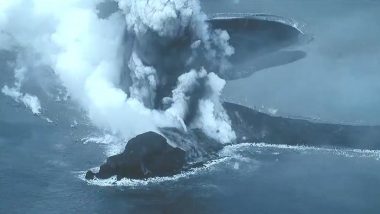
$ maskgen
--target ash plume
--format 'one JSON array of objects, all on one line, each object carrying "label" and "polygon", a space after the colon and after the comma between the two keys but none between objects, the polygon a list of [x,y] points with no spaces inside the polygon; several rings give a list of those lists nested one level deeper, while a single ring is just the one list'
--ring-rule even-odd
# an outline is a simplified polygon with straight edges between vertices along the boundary
[{"label": "ash plume", "polygon": [[[88,117],[98,126],[120,134],[127,139],[143,132],[168,127],[186,130],[191,129],[200,129],[208,136],[224,143],[234,140],[235,134],[230,125],[230,121],[221,104],[219,97],[225,84],[224,80],[218,77],[229,69],[228,57],[234,53],[234,49],[228,44],[229,36],[226,31],[210,29],[206,21],[207,17],[201,10],[199,0],[117,0],[118,9],[106,17],[100,17],[97,9],[102,0],[58,0],[53,2],[44,0],[5,0],[0,6],[0,48],[13,51],[29,57],[20,62],[25,68],[43,66],[48,66],[52,68],[72,98],[88,113]],[[33,71],[27,69],[26,74]]]}]

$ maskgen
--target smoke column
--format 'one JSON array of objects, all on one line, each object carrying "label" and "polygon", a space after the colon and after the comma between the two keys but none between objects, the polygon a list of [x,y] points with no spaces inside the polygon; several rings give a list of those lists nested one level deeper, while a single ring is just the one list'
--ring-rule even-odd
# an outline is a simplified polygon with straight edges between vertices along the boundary
[{"label": "smoke column", "polygon": [[105,18],[98,16],[97,6],[102,0],[1,0],[0,5],[0,49],[17,52],[17,61],[15,71],[16,86],[3,86],[2,92],[25,104],[38,114],[41,108],[38,98],[22,91],[22,78],[18,78],[20,72],[27,73],[40,66],[48,66],[53,69],[72,98],[88,113],[88,117],[99,127],[121,134],[124,138],[130,138],[140,133],[164,127],[173,127],[186,131],[190,129],[201,129],[206,135],[223,143],[233,141],[236,135],[231,128],[230,121],[222,106],[219,98],[226,81],[217,76],[224,73],[229,66],[228,57],[234,53],[234,49],[228,44],[229,36],[225,31],[210,29],[206,22],[207,17],[201,10],[199,0],[118,0],[118,11]]}]

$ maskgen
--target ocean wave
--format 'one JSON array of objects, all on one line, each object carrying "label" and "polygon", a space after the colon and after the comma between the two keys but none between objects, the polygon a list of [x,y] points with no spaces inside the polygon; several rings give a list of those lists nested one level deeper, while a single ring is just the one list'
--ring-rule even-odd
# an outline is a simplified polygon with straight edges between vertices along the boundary
[{"label": "ocean wave", "polygon": [[318,147],[299,145],[274,144],[270,144],[262,142],[260,143],[244,143],[226,146],[221,152],[221,155],[227,156],[230,155],[236,155],[237,152],[241,151],[245,151],[253,149],[275,149],[278,154],[278,150],[298,151],[309,152],[315,152],[326,153],[349,158],[368,158],[376,160],[380,160],[380,150],[368,150],[358,149],[340,148]]}]

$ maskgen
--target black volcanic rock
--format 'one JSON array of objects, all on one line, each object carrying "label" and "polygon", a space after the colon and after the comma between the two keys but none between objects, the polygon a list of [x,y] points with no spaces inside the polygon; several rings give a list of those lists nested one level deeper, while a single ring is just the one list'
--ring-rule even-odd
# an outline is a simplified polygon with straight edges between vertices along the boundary
[{"label": "black volcanic rock", "polygon": [[154,132],[148,132],[137,136],[128,142],[123,153],[107,158],[107,162],[100,166],[100,169],[98,173],[94,173],[91,171],[86,172],[86,179],[92,179],[97,178],[102,179],[106,179],[116,175],[118,180],[125,178],[141,179],[143,178],[172,175],[180,172],[185,164],[185,151],[179,148],[176,148],[168,144],[167,140],[162,136]]}]

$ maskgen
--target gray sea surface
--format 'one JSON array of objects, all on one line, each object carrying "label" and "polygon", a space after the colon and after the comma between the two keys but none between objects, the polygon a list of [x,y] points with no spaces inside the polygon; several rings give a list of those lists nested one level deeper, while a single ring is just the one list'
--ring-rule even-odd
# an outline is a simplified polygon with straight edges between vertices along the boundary
[{"label": "gray sea surface", "polygon": [[[70,101],[50,102],[48,97],[39,96],[45,106],[41,116],[35,116],[25,107],[0,93],[0,213],[200,213],[246,213],[275,214],[320,213],[329,214],[380,213],[380,151],[375,151],[297,146],[273,145],[269,142],[248,142],[244,144],[228,146],[220,152],[219,158],[193,171],[172,177],[139,181],[126,179],[118,182],[113,180],[88,182],[83,180],[83,171],[101,164],[107,156],[107,134],[94,127]],[[307,54],[306,58],[294,63],[261,71],[246,79],[229,82],[224,93],[224,99],[267,110],[278,109],[277,114],[287,116],[295,115],[308,118],[318,118],[324,121],[369,124],[380,124],[380,26],[377,21],[380,17],[380,0],[325,0],[319,1],[283,0],[208,0],[203,2],[203,8],[208,14],[222,12],[249,12],[273,14],[295,19],[304,24],[304,31],[314,36],[314,41],[302,48]],[[0,86],[13,81],[13,74],[7,67],[8,53],[0,53]],[[96,135],[98,143],[85,143]],[[31,85],[31,90],[39,90]]]}]

